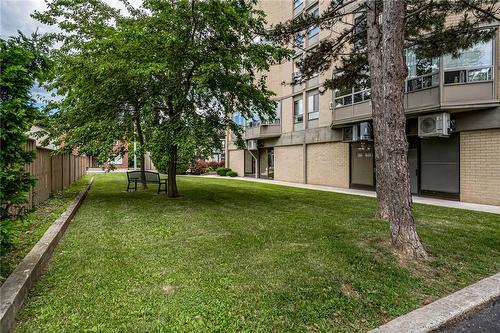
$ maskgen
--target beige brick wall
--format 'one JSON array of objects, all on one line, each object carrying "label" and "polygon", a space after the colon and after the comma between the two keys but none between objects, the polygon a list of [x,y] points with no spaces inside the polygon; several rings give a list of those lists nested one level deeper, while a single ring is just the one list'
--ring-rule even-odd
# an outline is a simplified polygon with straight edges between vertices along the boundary
[{"label": "beige brick wall", "polygon": [[[266,83],[268,88],[275,93],[277,98],[291,94],[292,90],[290,86],[281,84],[284,82],[288,82],[291,80],[292,66],[292,61],[285,61],[284,63],[271,66],[269,72],[263,73],[267,78]],[[265,19],[267,23],[266,26],[270,27],[272,25],[285,22],[291,19],[293,10],[293,2],[286,0],[262,0],[258,2],[258,8],[264,11],[266,15]]]},{"label": "beige brick wall", "polygon": [[495,54],[496,58],[494,62],[495,64],[496,62],[496,71],[493,75],[494,78],[496,78],[495,83],[497,86],[497,93],[496,98],[499,99],[500,97],[500,28],[497,28],[496,37],[494,42],[496,43],[496,52]]},{"label": "beige brick wall", "polygon": [[232,169],[234,171],[238,173],[238,176],[244,176],[244,150],[240,149],[241,150],[229,150],[229,160],[228,167]]},{"label": "beige brick wall", "polygon": [[274,153],[275,163],[275,172],[274,179],[276,180],[302,183],[304,180],[304,175],[303,164],[304,160],[303,151],[303,145],[295,145],[293,146],[285,146],[275,147]]},{"label": "beige brick wall", "polygon": [[349,186],[349,144],[338,142],[336,143],[331,143],[311,144],[307,146],[307,182],[310,184],[324,185],[348,188]]},{"label": "beige brick wall", "polygon": [[282,133],[285,133],[293,131],[293,99],[291,96],[290,98],[286,98],[282,100],[281,113],[281,125]]},{"label": "beige brick wall", "polygon": [[332,102],[332,93],[330,89],[323,94],[320,94],[319,101],[320,112],[319,113],[319,126],[321,127],[326,126],[330,126],[333,119],[333,112],[330,108],[330,102]]},{"label": "beige brick wall", "polygon": [[463,132],[460,133],[460,183],[461,201],[487,204],[500,205],[500,129],[494,129],[492,130],[487,130]]}]

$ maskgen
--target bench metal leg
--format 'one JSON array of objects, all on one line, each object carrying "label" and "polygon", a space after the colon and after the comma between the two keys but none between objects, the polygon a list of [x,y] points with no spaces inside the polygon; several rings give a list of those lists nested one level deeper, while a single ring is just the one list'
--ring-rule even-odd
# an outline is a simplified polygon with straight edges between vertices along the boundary
[{"label": "bench metal leg", "polygon": [[137,181],[135,181],[135,191],[137,191]]}]

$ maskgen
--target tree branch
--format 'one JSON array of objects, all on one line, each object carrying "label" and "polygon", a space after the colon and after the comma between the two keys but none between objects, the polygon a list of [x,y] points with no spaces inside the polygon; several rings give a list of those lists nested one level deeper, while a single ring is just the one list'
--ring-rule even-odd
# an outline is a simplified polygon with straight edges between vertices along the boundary
[{"label": "tree branch", "polygon": [[500,22],[500,18],[496,16],[491,12],[487,10],[477,6],[474,4],[473,4],[466,0],[460,0],[460,2],[472,9],[478,11],[491,18],[495,20]]}]

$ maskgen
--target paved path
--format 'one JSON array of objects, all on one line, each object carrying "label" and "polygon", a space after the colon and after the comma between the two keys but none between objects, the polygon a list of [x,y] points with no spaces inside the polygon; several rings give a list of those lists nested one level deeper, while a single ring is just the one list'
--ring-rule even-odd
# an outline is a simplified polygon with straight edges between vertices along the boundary
[{"label": "paved path", "polygon": [[[256,182],[273,184],[293,187],[339,193],[372,197],[377,197],[374,191],[351,189],[319,185],[296,183],[273,180],[242,177],[224,177],[224,179],[233,179]],[[440,199],[413,196],[413,202],[417,203],[437,206],[455,208],[500,214],[500,206],[487,205]],[[217,178],[222,178],[215,175],[205,175],[200,177]],[[201,176],[193,176],[197,178]]]},{"label": "paved path", "polygon": [[445,329],[439,331],[439,333],[500,333],[500,300],[497,300],[496,302],[475,314],[456,324]]}]

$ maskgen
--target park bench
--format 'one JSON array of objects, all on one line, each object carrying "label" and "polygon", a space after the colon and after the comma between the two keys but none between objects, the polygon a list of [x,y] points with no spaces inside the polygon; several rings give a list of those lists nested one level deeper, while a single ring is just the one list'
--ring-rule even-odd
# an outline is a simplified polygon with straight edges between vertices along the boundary
[{"label": "park bench", "polygon": [[[157,184],[158,188],[157,192],[158,194],[162,191],[161,186],[164,185],[164,190],[167,194],[167,179],[161,179],[159,172],[148,171],[144,171],[146,184],[147,183]],[[127,193],[132,186],[136,192],[137,188],[137,184],[141,182],[141,171],[127,171],[127,177],[128,181],[127,188]]]}]

